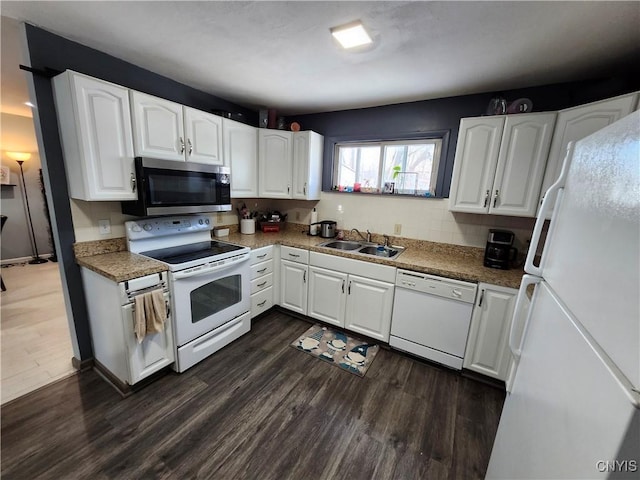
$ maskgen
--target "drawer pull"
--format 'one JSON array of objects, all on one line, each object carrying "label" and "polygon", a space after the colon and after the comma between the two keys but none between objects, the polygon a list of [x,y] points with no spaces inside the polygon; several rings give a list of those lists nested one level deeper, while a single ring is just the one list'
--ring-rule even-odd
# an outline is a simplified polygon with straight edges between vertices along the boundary
[{"label": "drawer pull", "polygon": [[257,273],[262,273],[266,271],[267,269],[267,267],[264,268],[260,270],[257,270]]},{"label": "drawer pull", "polygon": [[265,281],[259,284],[257,284],[257,287],[262,287],[266,285],[267,283],[267,281]]},{"label": "drawer pull", "polygon": [[265,305],[267,301],[266,298],[265,300],[257,304],[258,307],[261,307]]},{"label": "drawer pull", "polygon": [[267,253],[265,253],[261,255],[257,255],[256,257],[261,259],[266,257],[267,255]]},{"label": "drawer pull", "polygon": [[289,256],[296,258],[298,258],[301,256],[298,254],[289,253]]}]

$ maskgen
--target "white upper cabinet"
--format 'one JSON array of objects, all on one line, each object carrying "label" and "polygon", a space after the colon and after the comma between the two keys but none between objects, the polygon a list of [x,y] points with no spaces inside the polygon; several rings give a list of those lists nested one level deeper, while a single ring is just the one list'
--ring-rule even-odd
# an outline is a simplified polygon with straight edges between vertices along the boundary
[{"label": "white upper cabinet", "polygon": [[186,148],[185,141],[182,105],[136,91],[131,91],[133,111],[134,144],[136,156],[143,156],[162,159],[184,161]]},{"label": "white upper cabinet", "polygon": [[536,216],[538,200],[556,117],[556,113],[545,113],[507,116],[501,143],[496,170],[496,174],[493,186],[492,197],[489,207],[489,213],[503,215],[530,217]]},{"label": "white upper cabinet", "polygon": [[259,176],[259,196],[266,198],[291,198],[292,180],[293,173],[292,170],[293,155],[292,141],[293,133],[286,131],[266,129],[258,129],[258,142],[259,148],[258,152]]},{"label": "white upper cabinet", "polygon": [[216,165],[224,165],[222,146],[223,142],[222,123],[223,118],[219,116],[184,106],[184,119],[186,142],[186,160],[194,162]]},{"label": "white upper cabinet", "polygon": [[539,194],[556,115],[555,113],[534,113],[504,116],[473,118],[466,118],[461,121],[454,166],[449,204],[449,209],[453,211],[529,217],[535,216]]},{"label": "white upper cabinet", "polygon": [[312,131],[293,132],[293,191],[292,198],[304,200],[320,200],[322,172],[323,140],[323,136]]},{"label": "white upper cabinet", "polygon": [[546,169],[542,185],[540,199],[542,199],[548,189],[559,176],[569,142],[575,142],[611,124],[632,112],[638,100],[638,93],[633,93],[576,107],[563,110],[558,113],[553,139],[551,143]]},{"label": "white upper cabinet", "polygon": [[218,116],[187,107],[167,100],[135,91],[131,91],[131,100],[133,107],[134,146],[136,156],[144,156],[168,160],[187,161],[217,165],[223,165],[222,146],[222,118]]},{"label": "white upper cabinet", "polygon": [[128,89],[71,71],[67,71],[53,78],[54,93],[69,190],[71,198],[89,201],[105,201],[134,200],[138,197],[135,188],[133,158],[133,145],[131,131],[131,118]]},{"label": "white upper cabinet", "polygon": [[450,193],[449,210],[473,213],[488,213],[490,196],[493,184],[501,139],[505,120],[504,115],[496,117],[464,118],[461,121],[457,145]]},{"label": "white upper cabinet", "polygon": [[311,131],[297,132],[291,132],[279,130],[258,129],[259,196],[266,198],[291,198],[305,200],[316,200],[320,199],[322,171],[323,136]]},{"label": "white upper cabinet", "polygon": [[231,168],[231,198],[258,198],[258,166],[257,153],[258,135],[257,128],[223,117],[222,122],[224,157],[224,163]]}]

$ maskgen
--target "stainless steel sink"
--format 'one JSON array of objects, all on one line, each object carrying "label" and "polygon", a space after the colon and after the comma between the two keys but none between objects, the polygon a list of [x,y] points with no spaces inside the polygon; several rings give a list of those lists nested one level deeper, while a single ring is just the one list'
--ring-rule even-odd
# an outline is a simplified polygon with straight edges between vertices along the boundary
[{"label": "stainless steel sink", "polygon": [[383,257],[393,259],[402,253],[405,249],[404,247],[392,246],[383,246],[364,242],[340,240],[333,240],[331,241],[319,244],[318,246],[322,247],[348,251],[352,253],[357,253],[366,255]]},{"label": "stainless steel sink", "polygon": [[331,248],[350,251],[359,249],[363,245],[359,242],[340,240],[334,240],[332,241],[326,242],[319,245],[321,247]]},{"label": "stainless steel sink", "polygon": [[382,249],[378,246],[366,246],[358,250],[359,253],[375,256],[385,257],[389,258],[393,258],[400,254],[404,250],[397,247],[382,247]]}]

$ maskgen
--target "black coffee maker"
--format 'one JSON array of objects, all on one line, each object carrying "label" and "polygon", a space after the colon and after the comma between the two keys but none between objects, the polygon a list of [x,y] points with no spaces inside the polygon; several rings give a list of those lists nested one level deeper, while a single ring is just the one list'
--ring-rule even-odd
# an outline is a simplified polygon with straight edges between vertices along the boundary
[{"label": "black coffee maker", "polygon": [[492,229],[489,232],[488,240],[486,245],[484,257],[484,266],[492,268],[505,269],[509,269],[511,265],[516,259],[518,251],[513,247],[514,235],[512,231]]}]

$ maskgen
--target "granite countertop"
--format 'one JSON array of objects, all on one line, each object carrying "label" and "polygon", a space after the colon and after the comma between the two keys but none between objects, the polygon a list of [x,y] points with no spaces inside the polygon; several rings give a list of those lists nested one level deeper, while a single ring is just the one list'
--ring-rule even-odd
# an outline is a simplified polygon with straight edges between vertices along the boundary
[{"label": "granite countertop", "polygon": [[[472,282],[482,282],[518,289],[524,272],[522,268],[507,270],[492,269],[483,266],[483,256],[484,252],[483,248],[468,247],[402,238],[391,238],[391,244],[406,247],[405,251],[395,259],[389,259],[322,247],[317,245],[332,240],[308,235],[301,228],[289,225],[285,231],[274,233],[257,232],[251,235],[232,233],[227,237],[221,237],[220,240],[249,247],[253,249],[274,244],[278,244],[306,249],[312,251],[388,265],[419,272]],[[373,240],[382,243],[382,239],[374,236]]]},{"label": "granite countertop", "polygon": [[[252,249],[277,244],[306,249],[312,251],[393,266],[400,268],[471,282],[481,282],[518,289],[524,271],[520,268],[508,270],[491,269],[483,266],[483,249],[402,238],[391,237],[391,244],[403,246],[407,249],[394,260],[317,246],[330,240],[307,235],[303,225],[288,224],[286,230],[275,233],[267,233],[257,232],[251,235],[242,234],[235,232],[225,237],[215,239],[246,246]],[[78,264],[94,271],[116,282],[126,281],[137,277],[168,270],[164,264],[126,251],[126,243],[123,238],[110,240],[78,243],[74,247]],[[374,235],[373,241],[382,243],[382,237]]]},{"label": "granite countertop", "polygon": [[77,243],[73,245],[76,263],[116,282],[121,282],[148,275],[169,270],[167,266],[154,260],[128,252],[125,238],[110,239]]}]

